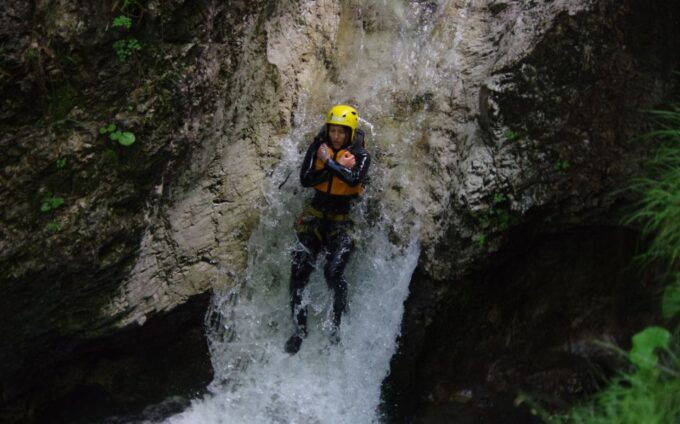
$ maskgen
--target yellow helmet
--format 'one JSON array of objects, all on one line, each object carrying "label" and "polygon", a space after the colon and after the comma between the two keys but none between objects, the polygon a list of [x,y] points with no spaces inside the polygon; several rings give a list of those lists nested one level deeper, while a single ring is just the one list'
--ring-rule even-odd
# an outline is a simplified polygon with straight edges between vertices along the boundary
[{"label": "yellow helmet", "polygon": [[350,140],[353,140],[359,121],[359,115],[355,108],[347,105],[335,105],[329,111],[326,118],[326,124],[340,125],[349,127],[351,130],[351,136]]}]

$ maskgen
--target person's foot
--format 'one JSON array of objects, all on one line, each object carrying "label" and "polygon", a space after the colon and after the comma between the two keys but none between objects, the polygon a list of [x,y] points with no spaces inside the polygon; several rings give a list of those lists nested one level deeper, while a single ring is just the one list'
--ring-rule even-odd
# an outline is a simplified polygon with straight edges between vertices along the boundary
[{"label": "person's foot", "polygon": [[306,331],[296,331],[288,340],[285,345],[285,351],[292,355],[296,354],[299,350],[302,342],[306,335]]},{"label": "person's foot", "polygon": [[294,333],[288,340],[285,345],[285,351],[290,354],[292,355],[296,354],[299,350],[302,342],[302,338],[298,335]]}]

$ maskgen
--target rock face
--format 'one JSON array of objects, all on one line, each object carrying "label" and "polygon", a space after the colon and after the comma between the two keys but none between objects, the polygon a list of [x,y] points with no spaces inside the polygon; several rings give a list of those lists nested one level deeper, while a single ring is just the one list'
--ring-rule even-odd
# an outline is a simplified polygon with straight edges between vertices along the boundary
[{"label": "rock face", "polygon": [[[324,110],[333,102],[352,102],[378,130],[372,146],[377,175],[372,202],[379,202],[398,228],[403,222],[391,213],[409,204],[408,222],[421,225],[423,253],[407,307],[401,354],[395,358],[387,392],[402,416],[416,415],[429,423],[463,403],[484,409],[484,396],[511,397],[515,377],[521,387],[570,396],[589,389],[582,361],[597,353],[574,354],[587,339],[608,336],[622,340],[641,322],[651,319],[653,307],[642,308],[622,324],[617,318],[626,299],[641,289],[616,271],[629,262],[635,235],[615,226],[625,198],[607,195],[635,170],[644,146],[627,141],[642,128],[639,111],[668,98],[679,59],[678,6],[672,1],[557,0],[549,2],[482,1],[342,2],[329,0],[290,2],[147,1],[126,7],[114,0],[87,5],[66,1],[16,2],[2,12],[1,128],[0,193],[3,203],[0,230],[0,277],[3,343],[0,353],[3,403],[24,411],[32,403],[58,402],[91,385],[112,392],[126,389],[85,372],[61,386],[53,382],[79,358],[106,352],[114,345],[133,351],[134,338],[156,336],[159,345],[172,338],[157,321],[189,326],[176,358],[188,357],[187,346],[201,346],[194,354],[205,359],[206,346],[195,342],[208,289],[231,285],[246,268],[248,238],[256,224],[274,166],[283,160],[282,142],[292,134],[312,135]],[[136,135],[136,143],[124,147],[98,131],[111,123]],[[560,337],[543,341],[545,328],[531,323],[547,320]],[[552,362],[547,355],[533,368],[524,363],[548,352],[569,360]],[[400,170],[403,180],[384,181],[381,169]],[[605,281],[619,281],[623,293],[607,296]],[[606,248],[613,243],[631,248],[618,251],[610,264]],[[121,15],[131,17],[131,29],[111,25]],[[575,280],[573,298],[554,298]],[[579,298],[601,299],[586,311],[578,303]],[[206,360],[199,382],[181,384],[191,388],[210,377]],[[26,421],[40,416],[16,412],[7,418]],[[567,375],[573,389],[551,385]]]},{"label": "rock face", "polygon": [[[139,338],[180,345],[191,364],[177,365],[176,380],[196,378],[194,382],[166,395],[210,381],[206,341],[200,336],[207,298],[190,308],[183,302],[206,291],[218,277],[212,253],[217,227],[230,234],[219,240],[226,245],[248,236],[237,231],[254,217],[211,221],[218,211],[236,207],[232,196],[238,192],[242,209],[249,202],[247,181],[257,181],[257,173],[246,172],[241,176],[221,176],[214,180],[231,188],[229,197],[192,201],[195,192],[215,190],[204,182],[218,151],[237,144],[226,128],[238,128],[237,135],[246,130],[224,92],[227,84],[237,85],[236,71],[241,55],[238,44],[255,25],[265,4],[195,5],[182,1],[137,3],[124,9],[121,2],[102,2],[85,7],[76,2],[17,2],[3,10],[2,148],[0,192],[3,200],[0,270],[3,346],[0,350],[3,404],[19,405],[17,414],[7,418],[25,422],[35,416],[31,408],[20,406],[32,397],[42,403],[56,401],[84,386],[98,387],[102,392],[125,391],[137,401],[149,392],[126,377],[127,387],[83,372],[76,378],[64,379],[58,373],[73,363],[83,349],[104,355],[112,349],[136,351],[120,363],[146,362],[144,350],[135,350]],[[181,311],[165,325],[190,329],[173,336],[154,323],[133,331],[153,311],[163,321],[167,311],[182,303]],[[124,147],[98,130],[110,124],[136,135],[136,143]],[[122,40],[127,44],[132,37],[142,45],[124,63],[117,59],[115,43]],[[113,18],[124,15],[131,17],[131,30],[112,27]],[[236,267],[244,252],[241,245],[229,251]],[[243,168],[257,168],[258,164],[242,159]],[[221,25],[197,25],[207,17]],[[202,364],[204,370],[197,373],[192,364]],[[207,225],[213,231],[202,234]],[[197,209],[196,216],[185,215]]]},{"label": "rock face", "polygon": [[[623,205],[629,201],[624,194],[611,195],[639,165],[635,155],[643,155],[645,147],[631,138],[642,130],[639,111],[670,98],[676,89],[667,71],[677,68],[680,7],[667,1],[652,6],[639,2],[593,2],[577,6],[575,1],[539,25],[523,26],[530,16],[539,17],[560,4],[498,4],[471,11],[467,21],[478,31],[478,20],[514,15],[518,26],[494,38],[496,60],[490,71],[471,91],[467,117],[473,134],[458,151],[446,229],[425,255],[411,285],[399,354],[392,361],[392,374],[385,383],[385,412],[397,422],[507,422],[532,422],[536,418],[512,406],[521,390],[534,395],[547,406],[558,407],[596,389],[599,382],[595,377],[610,373],[616,362],[611,353],[593,347],[596,340],[607,340],[626,346],[633,332],[658,319],[653,278],[633,272],[632,258],[637,248],[635,231],[621,227]],[[465,53],[481,62],[488,51],[478,45]]]}]

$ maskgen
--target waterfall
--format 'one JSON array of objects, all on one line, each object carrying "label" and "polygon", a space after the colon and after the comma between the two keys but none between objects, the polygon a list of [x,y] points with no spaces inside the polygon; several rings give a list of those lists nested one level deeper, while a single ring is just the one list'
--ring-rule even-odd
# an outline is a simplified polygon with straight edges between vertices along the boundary
[{"label": "waterfall", "polygon": [[[439,71],[434,71],[438,49],[447,48],[432,37],[446,30],[431,23],[440,7],[435,2],[373,1],[358,13],[343,18],[339,35],[349,53],[338,64],[340,74],[353,76],[351,80],[331,84],[326,93],[328,104],[350,102],[358,107],[368,138],[367,148],[373,157],[367,193],[353,208],[355,252],[344,274],[348,282],[348,309],[340,328],[341,344],[330,345],[332,295],[323,278],[323,262],[318,262],[302,301],[309,306],[309,335],[296,356],[284,353],[283,345],[293,331],[288,294],[292,249],[295,242],[293,223],[312,194],[310,189],[300,189],[297,177],[302,154],[323,121],[323,112],[305,104],[313,92],[303,95],[298,106],[294,131],[283,143],[283,158],[273,172],[258,226],[248,242],[249,265],[244,275],[224,277],[235,281],[231,289],[216,293],[206,319],[215,377],[206,396],[195,401],[183,412],[167,419],[166,423],[285,423],[354,424],[382,422],[378,411],[381,383],[388,373],[390,359],[395,352],[409,281],[419,258],[420,217],[423,206],[418,180],[426,177],[416,174],[409,158],[417,157],[416,147],[428,125],[428,101],[436,95],[440,79],[447,77],[447,64],[438,63]],[[352,20],[363,13],[363,19],[379,20],[388,33],[367,33]]]},{"label": "waterfall", "polygon": [[[168,423],[361,423],[378,422],[377,409],[380,398],[380,386],[389,369],[389,361],[394,352],[410,278],[418,258],[417,228],[405,226],[404,243],[390,241],[391,225],[377,218],[369,225],[368,200],[357,206],[353,216],[357,224],[354,236],[357,246],[352,259],[345,272],[349,285],[349,308],[340,328],[341,341],[339,345],[330,345],[328,338],[331,327],[332,295],[323,278],[323,272],[314,272],[304,298],[310,310],[309,335],[298,354],[291,356],[283,351],[284,342],[293,332],[288,296],[290,252],[294,242],[293,221],[302,208],[302,197],[296,181],[285,184],[280,191],[274,182],[260,223],[249,242],[249,267],[236,286],[215,296],[207,318],[212,359],[216,377],[210,387],[210,395],[194,403],[188,410],[169,419]],[[287,145],[287,156],[273,180],[280,183],[291,168],[299,164],[299,156],[292,140]]]}]

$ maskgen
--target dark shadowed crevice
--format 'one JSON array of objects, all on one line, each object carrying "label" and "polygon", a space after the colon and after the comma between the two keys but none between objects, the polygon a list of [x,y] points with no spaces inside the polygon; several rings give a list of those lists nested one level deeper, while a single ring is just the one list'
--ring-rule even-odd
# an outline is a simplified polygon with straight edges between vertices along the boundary
[{"label": "dark shadowed crevice", "polygon": [[107,416],[134,416],[141,413],[148,406],[172,399],[165,407],[166,414],[187,405],[189,399],[202,393],[212,378],[212,371],[204,329],[203,320],[209,301],[209,293],[194,297],[170,312],[153,316],[142,326],[135,326],[110,336],[87,341],[64,341],[64,347],[71,345],[69,354],[48,369],[42,369],[39,382],[34,383],[31,390],[3,405],[2,422],[20,423],[80,423],[101,422]]},{"label": "dark shadowed crevice", "polygon": [[528,417],[526,410],[512,406],[519,392],[531,393],[550,407],[563,407],[598,388],[603,376],[611,374],[618,362],[613,353],[597,346],[596,342],[602,340],[625,346],[634,332],[657,319],[658,300],[650,278],[633,271],[632,264],[638,241],[637,233],[620,227],[597,226],[575,228],[555,234],[527,240],[518,234],[480,269],[458,281],[434,282],[421,272],[416,273],[411,284],[412,292],[407,302],[399,353],[392,360],[392,371],[384,386],[385,408],[393,422],[452,422],[475,422],[514,415]]}]

